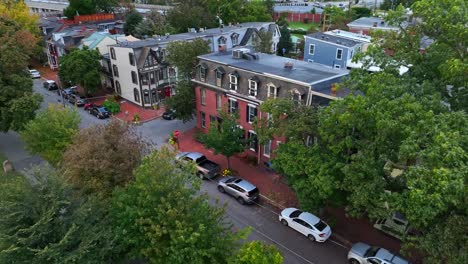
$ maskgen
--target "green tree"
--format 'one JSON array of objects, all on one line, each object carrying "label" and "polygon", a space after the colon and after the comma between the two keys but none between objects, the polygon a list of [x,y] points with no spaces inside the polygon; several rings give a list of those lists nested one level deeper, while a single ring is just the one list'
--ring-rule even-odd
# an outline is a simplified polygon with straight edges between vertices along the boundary
[{"label": "green tree", "polygon": [[127,35],[135,35],[137,25],[141,23],[143,20],[143,16],[135,10],[132,10],[126,17],[124,27],[124,33]]},{"label": "green tree", "polygon": [[[280,33],[281,35],[279,41],[277,45],[277,55],[284,56],[285,56],[291,51],[293,46],[292,44],[291,35],[289,30],[287,26],[282,26],[280,29]],[[286,52],[283,52],[283,48],[284,50]]]},{"label": "green tree", "polygon": [[155,27],[154,22],[151,20],[147,19],[142,21],[136,25],[134,33],[136,38],[144,39],[150,37],[152,37],[155,33],[156,28]]},{"label": "green tree", "polygon": [[370,17],[372,14],[372,10],[368,9],[370,8],[362,7],[352,7],[352,12],[353,16],[352,19],[355,20],[361,17]]},{"label": "green tree", "polygon": [[263,1],[248,1],[244,3],[244,7],[241,9],[240,16],[238,19],[239,22],[252,22],[267,21],[271,21],[272,19],[271,13],[269,12],[268,7]]},{"label": "green tree", "polygon": [[27,178],[21,175],[10,175],[6,177],[0,177],[0,213],[2,217],[0,224],[0,263],[35,263],[39,264],[80,263],[96,263],[115,262],[121,260],[109,217],[107,213],[107,204],[93,196],[82,197],[75,194],[71,186],[65,184],[52,169],[40,168],[35,168],[26,172]]},{"label": "green tree", "polygon": [[167,46],[167,62],[171,65],[176,66],[178,71],[178,75],[183,78],[189,79],[192,75],[194,69],[198,62],[198,56],[210,53],[209,43],[201,38],[198,38],[191,41],[178,41],[170,42]]},{"label": "green tree", "polygon": [[100,193],[108,197],[117,186],[125,187],[134,177],[132,172],[140,163],[144,156],[150,152],[151,143],[147,142],[129,126],[121,121],[114,120],[105,125],[97,125],[82,130],[77,134],[65,153],[62,163],[63,176],[71,183],[86,193]]},{"label": "green tree", "polygon": [[347,26],[346,24],[351,21],[351,17],[347,15],[350,13],[346,12],[342,9],[337,6],[332,5],[334,6],[326,7],[324,8],[323,13],[327,15],[327,21],[326,23],[330,27],[326,30],[339,29],[347,30]]},{"label": "green tree", "polygon": [[229,262],[229,264],[283,264],[283,257],[276,247],[273,245],[267,245],[261,242],[257,241],[253,241],[244,244],[239,251]]},{"label": "green tree", "polygon": [[0,130],[5,132],[11,129],[18,131],[22,129],[26,122],[34,118],[35,112],[40,106],[42,99],[40,95],[33,93],[31,76],[25,70],[27,67],[29,59],[33,54],[36,47],[37,40],[35,36],[24,28],[29,28],[29,22],[24,22],[24,25],[10,19],[9,17],[14,17],[20,21],[24,21],[17,16],[9,14],[10,9],[3,10],[3,2],[0,6],[0,40],[2,44],[0,48]]},{"label": "green tree", "polygon": [[58,104],[52,104],[45,110],[38,113],[35,119],[28,122],[20,133],[23,140],[26,144],[27,150],[32,154],[38,154],[53,165],[57,165],[61,161],[63,154],[72,141],[73,137],[77,134],[79,127],[80,117],[76,110],[70,110]]},{"label": "green tree", "polygon": [[208,11],[203,0],[191,0],[189,1],[184,1],[182,2],[172,9],[168,11],[167,16],[167,20],[170,26],[174,28],[177,33],[187,32],[187,28],[211,28],[217,25],[217,21],[214,15]]},{"label": "green tree", "polygon": [[233,248],[237,247],[238,240],[245,237],[244,232],[232,232],[232,224],[226,221],[223,207],[214,207],[209,204],[207,195],[199,193],[201,181],[194,176],[195,168],[193,164],[177,166],[174,163],[175,154],[164,147],[145,158],[142,164],[134,172],[136,179],[125,189],[119,189],[114,194],[112,205],[116,228],[119,240],[128,251],[130,256],[145,259],[150,263],[225,263],[230,256]]},{"label": "green tree", "polygon": [[382,4],[380,5],[380,9],[387,10],[394,9],[401,4],[406,7],[411,7],[413,3],[417,2],[419,0],[384,0]]},{"label": "green tree", "polygon": [[207,134],[203,135],[202,141],[205,147],[213,149],[215,154],[221,154],[227,158],[228,170],[230,167],[230,157],[237,153],[243,152],[247,146],[248,140],[245,139],[245,131],[239,126],[237,121],[239,117],[238,114],[229,114],[224,111],[220,111],[219,114],[221,118],[221,121],[217,121],[211,124]]},{"label": "green tree", "polygon": [[95,14],[97,10],[96,1],[94,0],[71,0],[69,1],[69,5],[68,7],[64,9],[64,17],[65,15],[68,19],[72,19],[77,15],[82,15]]},{"label": "green tree", "polygon": [[272,53],[272,32],[266,31],[259,31],[258,33],[258,37],[256,37],[254,43],[254,47],[257,52],[260,52],[270,54]]},{"label": "green tree", "polygon": [[195,92],[193,85],[188,81],[179,81],[176,86],[176,94],[170,97],[165,100],[165,105],[170,109],[175,110],[174,117],[185,122],[192,120],[196,112],[195,97]]},{"label": "green tree", "polygon": [[99,88],[101,81],[100,73],[101,65],[100,66],[101,54],[96,50],[92,50],[85,47],[82,49],[75,49],[70,53],[62,57],[60,61],[59,70],[59,75],[62,81],[70,81],[74,83],[78,84],[85,89],[86,93],[93,93]]}]

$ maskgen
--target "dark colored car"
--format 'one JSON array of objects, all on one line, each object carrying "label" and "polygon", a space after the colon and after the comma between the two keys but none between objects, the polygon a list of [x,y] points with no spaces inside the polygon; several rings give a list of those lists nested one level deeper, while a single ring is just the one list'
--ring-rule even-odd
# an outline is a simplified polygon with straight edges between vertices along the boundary
[{"label": "dark colored car", "polygon": [[171,120],[175,119],[175,110],[169,109],[168,110],[164,112],[162,116],[163,118],[163,119],[167,120]]},{"label": "dark colored car", "polygon": [[85,98],[79,97],[81,96],[74,94],[72,94],[68,96],[68,101],[72,104],[74,104],[79,107],[83,106],[87,103],[87,99]]},{"label": "dark colored car", "polygon": [[105,107],[101,106],[94,106],[90,108],[89,107],[88,112],[91,114],[95,116],[100,119],[109,118],[110,116],[110,112]]},{"label": "dark colored car", "polygon": [[77,93],[76,88],[76,86],[71,87],[67,88],[62,91],[64,99],[68,99],[71,94],[75,94]]}]

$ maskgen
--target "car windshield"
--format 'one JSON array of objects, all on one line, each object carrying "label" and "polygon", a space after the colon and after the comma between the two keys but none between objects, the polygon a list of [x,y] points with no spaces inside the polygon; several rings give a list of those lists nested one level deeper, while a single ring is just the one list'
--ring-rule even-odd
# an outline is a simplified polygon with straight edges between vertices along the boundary
[{"label": "car windshield", "polygon": [[366,257],[374,257],[377,253],[377,251],[381,248],[377,247],[372,247],[368,249],[364,255]]},{"label": "car windshield", "polygon": [[205,161],[206,159],[206,157],[204,156],[202,156],[200,157],[196,160],[197,165],[198,164],[199,164]]},{"label": "car windshield", "polygon": [[297,210],[296,210],[292,212],[289,217],[294,218],[299,216],[302,212],[303,211]]},{"label": "car windshield", "polygon": [[235,178],[231,178],[227,180],[226,179],[225,183],[229,183],[237,179]]},{"label": "car windshield", "polygon": [[327,223],[326,225],[323,221],[320,220],[319,222],[314,225],[314,226],[317,230],[322,231],[327,227]]},{"label": "car windshield", "polygon": [[102,112],[108,112],[106,108],[105,107],[101,107],[97,109],[99,110],[97,111]]}]

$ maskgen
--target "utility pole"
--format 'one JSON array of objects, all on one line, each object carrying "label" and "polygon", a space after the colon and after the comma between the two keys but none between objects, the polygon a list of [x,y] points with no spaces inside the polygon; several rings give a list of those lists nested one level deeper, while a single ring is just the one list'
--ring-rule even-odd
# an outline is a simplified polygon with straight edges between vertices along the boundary
[{"label": "utility pole", "polygon": [[322,12],[323,19],[322,28],[322,32],[328,31],[328,30],[330,27],[331,19],[329,14],[327,14],[324,12],[323,14]]}]

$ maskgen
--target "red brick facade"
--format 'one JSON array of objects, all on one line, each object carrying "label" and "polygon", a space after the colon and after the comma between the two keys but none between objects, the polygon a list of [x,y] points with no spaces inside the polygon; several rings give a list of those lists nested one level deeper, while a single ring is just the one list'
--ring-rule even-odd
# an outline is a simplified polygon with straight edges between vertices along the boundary
[{"label": "red brick facade", "polygon": [[[196,98],[197,120],[197,128],[206,133],[210,126],[212,121],[219,116],[218,111],[217,97],[220,96],[222,109],[228,110],[229,100],[237,100],[239,119],[239,125],[244,129],[246,139],[249,135],[249,131],[255,132],[252,123],[248,123],[248,118],[247,107],[256,105],[239,98],[228,97],[223,93],[206,88],[198,86],[195,89]],[[269,155],[265,151],[265,146],[257,146],[256,151],[248,148],[243,153],[256,158],[260,153],[262,162],[269,161],[269,160],[273,153],[280,143],[284,142],[284,139],[280,138],[276,138],[271,141]],[[267,118],[267,114],[259,112],[259,106],[256,104],[257,113],[257,117],[262,114],[262,118]],[[204,105],[202,102],[202,92],[203,88],[205,92]],[[201,117],[204,113],[204,118]]]}]

